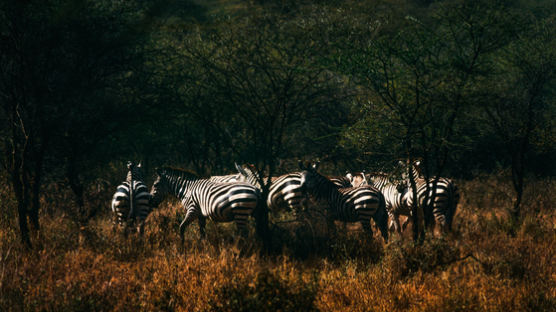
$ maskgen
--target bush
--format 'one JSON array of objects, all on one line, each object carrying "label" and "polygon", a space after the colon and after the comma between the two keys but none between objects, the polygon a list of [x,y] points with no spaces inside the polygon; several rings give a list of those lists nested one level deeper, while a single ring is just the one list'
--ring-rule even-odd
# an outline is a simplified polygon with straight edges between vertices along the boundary
[{"label": "bush", "polygon": [[401,279],[409,277],[418,272],[431,272],[439,268],[444,268],[458,259],[460,253],[450,243],[443,238],[428,238],[420,245],[408,241],[398,240],[391,243],[385,250],[385,256],[382,263],[385,270],[389,272],[394,279]]},{"label": "bush", "polygon": [[314,304],[317,287],[316,278],[308,282],[304,282],[300,275],[297,280],[283,280],[272,272],[264,270],[258,274],[255,281],[251,283],[245,281],[233,280],[227,284],[221,286],[215,290],[216,297],[209,301],[210,311],[316,311]]}]

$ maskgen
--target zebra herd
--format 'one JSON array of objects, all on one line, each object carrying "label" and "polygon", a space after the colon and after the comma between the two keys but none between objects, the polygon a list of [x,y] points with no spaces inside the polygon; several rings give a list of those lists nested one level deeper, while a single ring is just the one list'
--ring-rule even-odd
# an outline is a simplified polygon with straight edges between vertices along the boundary
[{"label": "zebra herd", "polygon": [[[359,222],[364,230],[372,236],[371,218],[380,231],[383,238],[387,243],[389,230],[400,233],[413,218],[411,206],[416,202],[418,207],[423,208],[426,226],[433,227],[437,223],[444,232],[450,231],[459,198],[458,188],[451,179],[439,177],[427,179],[423,176],[421,164],[418,160],[405,169],[407,173],[400,179],[394,179],[392,174],[382,173],[367,174],[363,172],[348,173],[341,177],[327,177],[318,172],[319,163],[307,164],[299,163],[300,171],[272,177],[265,201],[262,197],[264,181],[269,178],[261,177],[253,165],[236,166],[237,174],[201,178],[189,171],[167,167],[156,169],[156,179],[150,191],[143,181],[141,164],[127,163],[127,179],[118,186],[112,200],[112,210],[114,214],[114,223],[124,227],[127,234],[129,228],[136,228],[142,235],[146,216],[169,195],[179,199],[185,211],[185,216],[180,225],[180,236],[183,242],[185,229],[194,220],[198,221],[201,237],[205,237],[205,227],[207,218],[215,222],[234,222],[241,233],[247,230],[248,216],[265,203],[271,212],[284,208],[295,213],[304,209],[309,198],[320,203],[319,207],[326,212],[328,226],[333,228],[334,220],[346,222]],[[409,175],[411,175],[416,184],[416,192],[411,187]],[[406,221],[400,226],[399,215],[407,216]],[[417,193],[417,200],[413,199]]]}]

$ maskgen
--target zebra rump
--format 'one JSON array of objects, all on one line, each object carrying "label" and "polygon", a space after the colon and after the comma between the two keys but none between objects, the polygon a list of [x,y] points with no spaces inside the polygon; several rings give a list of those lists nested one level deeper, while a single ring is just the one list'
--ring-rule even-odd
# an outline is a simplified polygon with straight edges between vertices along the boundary
[{"label": "zebra rump", "polygon": [[140,180],[142,176],[141,171],[141,163],[136,166],[131,162],[128,162],[128,170],[127,179],[118,186],[112,200],[111,205],[112,210],[115,216],[114,223],[124,227],[125,224],[127,232],[127,226],[131,226],[138,220],[138,231],[143,234],[144,222],[151,210],[150,203],[151,198],[147,186]]}]

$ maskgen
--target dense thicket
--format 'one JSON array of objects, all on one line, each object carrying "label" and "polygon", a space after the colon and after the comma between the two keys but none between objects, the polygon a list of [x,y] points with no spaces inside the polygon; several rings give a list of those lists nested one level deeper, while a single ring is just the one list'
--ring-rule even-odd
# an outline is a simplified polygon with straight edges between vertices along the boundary
[{"label": "dense thicket", "polygon": [[83,223],[95,212],[86,210],[83,189],[98,177],[113,181],[114,173],[121,173],[124,159],[143,159],[148,170],[156,165],[169,164],[192,168],[202,174],[220,174],[229,171],[234,162],[250,162],[269,174],[293,169],[291,160],[320,158],[336,169],[385,169],[395,164],[397,159],[423,157],[430,175],[472,176],[480,172],[509,168],[517,195],[514,212],[517,217],[526,172],[554,176],[556,168],[549,160],[556,158],[555,129],[556,8],[551,1],[327,1],[314,4],[308,1],[219,1],[201,5],[193,1],[157,1],[55,0],[47,1],[3,1],[0,5],[0,134],[4,175],[16,198],[23,241],[29,243],[27,221],[38,229],[39,197],[46,183],[59,182],[75,193],[76,217]]}]

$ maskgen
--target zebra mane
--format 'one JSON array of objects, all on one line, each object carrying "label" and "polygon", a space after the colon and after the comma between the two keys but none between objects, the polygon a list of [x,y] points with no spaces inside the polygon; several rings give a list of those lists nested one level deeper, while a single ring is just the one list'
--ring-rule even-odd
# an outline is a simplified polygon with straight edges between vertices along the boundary
[{"label": "zebra mane", "polygon": [[199,175],[193,171],[186,169],[177,168],[169,167],[162,167],[156,169],[157,174],[161,175],[164,174],[166,175],[181,176],[185,177],[189,179],[200,179]]},{"label": "zebra mane", "polygon": [[373,173],[369,173],[368,176],[369,180],[381,179],[385,179],[391,183],[393,184],[397,184],[399,182],[397,179],[396,180],[392,174],[389,174],[385,172],[371,172]]}]

